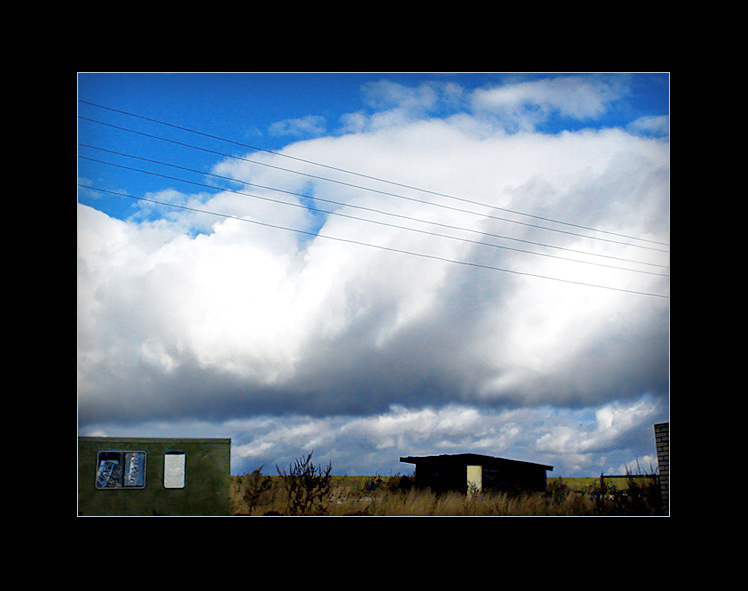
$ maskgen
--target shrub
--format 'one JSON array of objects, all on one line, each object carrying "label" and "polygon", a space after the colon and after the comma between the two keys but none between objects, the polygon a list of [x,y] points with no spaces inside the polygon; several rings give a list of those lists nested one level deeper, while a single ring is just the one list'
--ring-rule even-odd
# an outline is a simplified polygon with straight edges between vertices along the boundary
[{"label": "shrub", "polygon": [[608,484],[601,473],[598,485],[591,488],[589,492],[595,503],[595,514],[600,515],[641,516],[661,514],[661,501],[658,480],[653,474],[642,475],[640,470],[636,476],[627,468],[626,475],[626,486],[621,488]]},{"label": "shrub", "polygon": [[389,489],[391,493],[402,492],[408,492],[415,486],[415,480],[413,475],[402,475],[398,474],[389,478]]},{"label": "shrub", "polygon": [[266,493],[271,490],[272,486],[271,478],[262,474],[263,465],[250,474],[244,475],[239,482],[239,489],[238,494],[239,500],[247,506],[247,515],[250,515],[255,507],[265,500]]},{"label": "shrub", "polygon": [[292,461],[287,472],[276,466],[277,470],[287,494],[286,515],[324,515],[328,513],[327,505],[330,499],[331,487],[331,463],[323,470],[321,466],[315,466],[312,461],[313,451],[307,456]]},{"label": "shrub", "polygon": [[[620,493],[618,501],[620,514],[629,515],[654,515],[661,514],[662,508],[662,500],[658,477],[650,469],[650,474],[643,475],[647,478],[642,483],[642,473],[640,468],[635,476],[631,471],[627,469],[626,476],[627,484],[627,488]],[[637,457],[637,468],[639,466]]]},{"label": "shrub", "polygon": [[362,485],[362,491],[366,494],[370,494],[379,492],[385,487],[385,482],[383,478],[378,474],[371,478],[366,480]]}]

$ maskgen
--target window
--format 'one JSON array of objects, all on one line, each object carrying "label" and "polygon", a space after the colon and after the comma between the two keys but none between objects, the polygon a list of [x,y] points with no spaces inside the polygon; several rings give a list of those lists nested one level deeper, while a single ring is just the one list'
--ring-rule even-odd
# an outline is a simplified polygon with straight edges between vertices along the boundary
[{"label": "window", "polygon": [[185,488],[185,453],[181,451],[170,451],[165,453],[164,458],[164,488],[171,489]]},{"label": "window", "polygon": [[96,481],[95,485],[96,489],[145,488],[145,480],[146,452],[140,451],[106,450],[97,452],[97,460]]}]

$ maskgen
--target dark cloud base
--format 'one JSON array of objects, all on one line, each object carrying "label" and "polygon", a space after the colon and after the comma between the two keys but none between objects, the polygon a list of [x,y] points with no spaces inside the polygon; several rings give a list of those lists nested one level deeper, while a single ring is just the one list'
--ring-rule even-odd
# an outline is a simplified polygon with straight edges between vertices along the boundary
[{"label": "dark cloud base", "polygon": [[[469,378],[458,379],[450,374],[413,374],[405,366],[396,371],[387,356],[379,360],[372,355],[366,369],[338,373],[334,378],[308,375],[309,380],[299,379],[300,386],[264,386],[250,383],[221,371],[190,366],[182,366],[166,374],[147,366],[132,368],[124,376],[104,375],[106,386],[98,389],[91,383],[79,394],[78,418],[81,425],[104,422],[138,423],[147,420],[194,420],[222,421],[241,416],[272,415],[307,415],[313,417],[338,416],[367,416],[383,413],[394,404],[415,408],[460,404],[490,409],[534,408],[548,405],[569,409],[599,406],[614,400],[633,400],[645,393],[658,398],[667,397],[669,390],[669,359],[666,347],[653,345],[650,352],[645,347],[632,352],[628,366],[614,370],[605,363],[596,364],[593,352],[589,354],[590,366],[575,367],[564,376],[528,376],[523,389],[505,392],[495,398],[477,397],[474,393],[480,386],[476,378],[472,386]],[[305,381],[316,385],[304,387]],[[649,355],[658,350],[660,355]]]}]

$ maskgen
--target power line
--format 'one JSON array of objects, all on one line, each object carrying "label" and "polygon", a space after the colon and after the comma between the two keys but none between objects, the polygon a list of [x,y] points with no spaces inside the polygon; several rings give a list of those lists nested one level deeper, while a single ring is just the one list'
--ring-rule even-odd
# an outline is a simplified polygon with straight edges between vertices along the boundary
[{"label": "power line", "polygon": [[186,127],[122,110],[79,99],[77,100],[82,103],[166,126],[250,149],[267,153],[277,156],[326,168],[332,170],[413,190],[463,202],[499,210],[536,219],[616,236],[667,246],[667,243],[637,237],[590,227],[527,213],[500,207],[464,198],[433,191],[345,169],[258,147],[253,146]]},{"label": "power line", "polygon": [[156,204],[204,214],[216,216],[276,229],[293,232],[320,238],[338,241],[414,256],[489,270],[562,282],[572,284],[621,292],[650,297],[669,299],[669,296],[660,294],[644,292],[552,277],[507,269],[466,261],[450,259],[436,255],[414,252],[343,238],[272,224],[221,213],[139,197],[86,185],[79,183],[79,187],[87,189]]},{"label": "power line", "polygon": [[[602,241],[666,253],[667,250],[624,242],[616,240],[582,234],[520,221],[478,212],[379,190],[341,181],[290,169],[194,145],[93,119],[79,114],[78,118],[94,123],[185,147],[255,164],[266,167],[341,185],[441,208],[498,220],[552,232],[560,233],[592,240]],[[595,231],[616,235],[631,239],[657,243],[667,246],[667,244],[590,228],[583,228]],[[574,226],[568,223],[549,219],[546,221]],[[494,209],[502,209],[495,206]]]},{"label": "power line", "polygon": [[367,219],[295,203],[291,203],[267,197],[219,187],[215,187],[206,184],[152,172],[104,161],[81,155],[80,157],[92,161],[154,176],[207,188],[216,191],[225,191],[253,198],[325,214],[333,215],[404,230],[485,246],[539,256],[559,259],[582,264],[594,265],[632,272],[648,274],[663,277],[668,277],[668,275],[641,270],[632,269],[588,261],[582,261],[545,253],[534,252],[496,244],[483,242],[437,233],[380,221]]},{"label": "power line", "polygon": [[[419,222],[426,223],[458,230],[474,232],[482,235],[521,242],[543,247],[559,249],[589,256],[596,256],[644,265],[667,268],[667,266],[588,252],[499,235],[482,232],[468,228],[448,225],[403,215],[386,212],[372,208],[342,203],[327,199],[314,197],[289,191],[242,181],[237,181],[243,184],[288,194],[304,198],[314,199],[342,206],[355,208]],[[314,207],[276,200],[261,196],[227,189],[218,189],[295,207],[299,207],[314,211],[388,226],[481,245],[512,250],[523,253],[556,258],[584,264],[590,264],[627,271],[645,273],[664,277],[664,274],[575,259],[530,251],[426,231],[348,215],[343,213],[319,209]],[[143,161],[157,164],[199,174],[236,182],[233,178],[197,170],[152,159],[80,143],[84,147]],[[80,155],[85,159],[138,172],[205,187],[215,190],[212,186],[129,167]]]}]

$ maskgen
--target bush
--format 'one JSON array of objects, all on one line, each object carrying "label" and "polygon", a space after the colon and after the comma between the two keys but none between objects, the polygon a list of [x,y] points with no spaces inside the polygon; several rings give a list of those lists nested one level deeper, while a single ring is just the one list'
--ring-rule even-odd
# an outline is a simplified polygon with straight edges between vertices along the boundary
[{"label": "bush", "polygon": [[[600,475],[599,484],[591,488],[590,494],[594,500],[597,515],[641,516],[657,515],[661,514],[661,497],[658,479],[652,475],[632,474],[627,468],[625,488],[620,488],[606,483],[603,474]],[[649,481],[644,483],[640,482],[643,478]]]},{"label": "bush", "polygon": [[276,466],[277,470],[287,494],[286,515],[324,515],[328,513],[328,506],[331,490],[331,463],[323,470],[321,466],[315,466],[312,461],[313,451],[308,456],[296,459],[289,466],[288,473]]},{"label": "bush", "polygon": [[405,492],[409,491],[414,485],[414,480],[413,476],[407,476],[399,474],[387,477],[383,477],[378,474],[373,477],[365,481],[362,486],[362,492],[370,494],[390,492],[389,493]]},{"label": "bush", "polygon": [[237,477],[232,477],[232,514],[237,515],[251,515],[254,509],[260,506],[268,503],[273,495],[273,483],[271,477],[262,474],[263,465],[249,474]]}]

